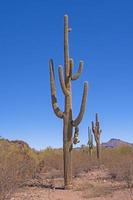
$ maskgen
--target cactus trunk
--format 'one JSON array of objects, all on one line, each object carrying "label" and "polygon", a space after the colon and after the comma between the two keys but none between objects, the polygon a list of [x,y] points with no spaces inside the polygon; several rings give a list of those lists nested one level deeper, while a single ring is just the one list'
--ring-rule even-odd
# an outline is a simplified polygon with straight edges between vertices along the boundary
[{"label": "cactus trunk", "polygon": [[[71,187],[72,183],[72,165],[71,161],[72,147],[72,132],[73,128],[71,123],[72,121],[72,102],[71,95],[66,95],[65,96],[65,113],[64,122],[63,139],[63,151],[64,169],[64,176],[65,188],[68,189]],[[71,84],[69,76],[69,54],[68,37],[68,18],[66,15],[64,18],[64,58],[65,76],[65,82],[66,88],[69,92],[71,94]]]},{"label": "cactus trunk", "polygon": [[70,119],[66,119],[65,121],[64,119],[64,131],[63,136],[64,134],[63,143],[63,152],[64,168],[64,181],[65,189],[67,189],[71,188],[72,184],[72,165],[71,161],[72,151],[72,126],[70,122],[68,120]]},{"label": "cactus trunk", "polygon": [[96,147],[97,155],[97,159],[101,158],[100,157],[100,143],[98,143],[100,142],[96,143]]},{"label": "cactus trunk", "polygon": [[72,186],[72,165],[71,161],[72,147],[72,135],[73,129],[71,121],[72,123],[72,107],[71,98],[70,96],[66,96],[65,99],[65,106],[66,104],[65,112],[66,114],[64,118],[64,122],[63,139],[63,152],[64,168],[64,176],[65,188],[68,189]]},{"label": "cactus trunk", "polygon": [[92,150],[93,149],[89,148],[89,156],[92,157]]},{"label": "cactus trunk", "polygon": [[[64,17],[64,76],[63,73],[63,69],[61,65],[58,67],[59,76],[61,87],[65,97],[65,107],[64,112],[61,111],[57,103],[56,93],[55,84],[54,68],[53,64],[53,60],[50,60],[50,75],[51,95],[53,109],[57,117],[63,119],[63,150],[64,170],[64,183],[65,189],[70,189],[72,186],[72,160],[71,158],[73,143],[73,127],[75,127],[76,132],[77,130],[78,130],[78,126],[82,120],[85,109],[86,101],[88,90],[88,84],[86,81],[84,85],[84,90],[79,114],[75,120],[73,120],[72,111],[72,100],[71,81],[73,80],[77,80],[79,77],[81,73],[83,65],[83,62],[80,62],[79,68],[77,72],[74,76],[72,75],[73,61],[73,60],[69,58],[68,34],[70,30],[68,26],[68,17],[66,14]],[[76,135],[75,140],[74,144],[78,143],[77,133],[78,135],[77,131],[75,135]]]}]

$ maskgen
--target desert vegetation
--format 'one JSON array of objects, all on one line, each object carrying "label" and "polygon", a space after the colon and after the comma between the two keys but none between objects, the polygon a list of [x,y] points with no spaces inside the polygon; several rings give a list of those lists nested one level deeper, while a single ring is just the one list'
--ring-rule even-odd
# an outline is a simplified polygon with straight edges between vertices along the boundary
[{"label": "desert vegetation", "polygon": [[[53,149],[49,147],[42,151],[36,151],[27,146],[26,144],[20,145],[21,143],[16,142],[12,142],[2,139],[0,141],[0,200],[10,199],[11,195],[19,188],[23,188],[27,185],[30,186],[34,184],[39,187],[54,187],[58,186],[56,179],[62,180],[61,181],[59,186],[63,187],[63,149]],[[88,147],[84,145],[84,148],[74,149],[72,154],[73,178],[75,180],[84,174],[90,173],[94,170],[104,170],[107,174],[107,176],[103,178],[105,182],[109,180],[118,182],[122,183],[122,188],[126,188],[129,189],[132,198],[133,180],[133,148],[129,146],[124,145],[119,147],[112,149],[101,148],[101,157],[98,161],[97,156],[97,151],[94,146],[92,157],[88,153]],[[87,197],[105,195],[105,189],[106,193],[110,193],[114,190],[111,185],[109,186],[104,183],[104,185],[96,184],[90,183],[86,178],[84,183],[74,186],[75,191],[85,191],[84,195]],[[99,180],[101,176],[97,176],[97,180]],[[92,192],[90,195],[90,190]]]},{"label": "desert vegetation", "polygon": [[11,142],[9,141],[4,139],[0,139],[0,198],[1,200],[6,199],[8,199],[13,191],[14,191],[19,187],[27,180],[33,176],[36,170],[36,167],[39,161],[39,159],[36,152],[28,147],[29,146],[24,143],[15,142]]}]

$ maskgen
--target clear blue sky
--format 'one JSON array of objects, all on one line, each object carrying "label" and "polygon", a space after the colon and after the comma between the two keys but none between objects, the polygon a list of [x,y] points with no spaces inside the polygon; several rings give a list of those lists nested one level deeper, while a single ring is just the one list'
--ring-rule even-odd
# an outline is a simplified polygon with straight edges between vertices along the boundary
[{"label": "clear blue sky", "polygon": [[[133,143],[133,133],[132,129],[133,117],[133,0],[49,0],[4,0],[0,2],[0,135],[9,139],[20,139],[29,143],[31,147],[38,149],[42,149],[48,146],[57,147],[62,147],[62,121],[54,115],[51,105],[49,78],[49,70],[48,61],[50,57],[54,58],[56,75],[58,64],[63,64],[63,18],[64,14],[69,14],[69,24],[73,31],[69,34],[70,54],[74,59],[75,63],[75,72],[79,62],[83,58],[85,65],[80,79],[73,83],[73,103],[74,117],[78,114],[80,106],[83,83],[86,79],[89,83],[89,92],[85,114],[82,122],[80,125],[80,144],[86,144],[87,140],[87,128],[95,116],[96,111],[100,114],[101,127],[103,131],[101,138],[102,142],[109,140],[111,138],[119,138]],[[57,95],[60,106],[63,110],[63,105],[64,99],[59,85],[58,76],[56,76]]]}]

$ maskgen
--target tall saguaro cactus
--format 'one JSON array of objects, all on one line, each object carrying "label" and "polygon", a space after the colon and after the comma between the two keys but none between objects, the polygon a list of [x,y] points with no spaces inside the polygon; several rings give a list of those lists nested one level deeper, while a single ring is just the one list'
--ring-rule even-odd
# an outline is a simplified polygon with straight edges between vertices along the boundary
[{"label": "tall saguaro cactus", "polygon": [[94,126],[94,122],[92,120],[92,129],[94,136],[96,144],[97,153],[97,157],[99,160],[100,156],[100,137],[102,130],[100,130],[100,124],[98,120],[98,113],[96,113],[96,121]]},{"label": "tall saguaro cactus", "polygon": [[[82,120],[85,109],[86,101],[88,90],[88,84],[86,81],[84,84],[84,88],[81,105],[79,114],[78,114],[77,118],[73,120],[72,111],[72,99],[71,82],[78,79],[81,73],[83,66],[83,61],[80,61],[79,67],[77,72],[74,76],[72,72],[72,71],[74,63],[72,58],[69,57],[68,35],[68,34],[71,30],[68,25],[68,17],[66,14],[64,17],[64,72],[63,74],[63,69],[61,65],[59,65],[58,70],[60,83],[65,99],[64,111],[61,111],[61,110],[58,105],[57,101],[55,85],[54,67],[52,58],[49,62],[50,68],[50,78],[51,92],[52,106],[55,113],[57,117],[63,119],[63,150],[64,170],[64,181],[65,189],[67,189],[71,188],[72,184],[72,172],[71,155],[72,151],[73,143],[75,144],[79,142],[78,139],[76,139],[75,135],[77,136],[78,134],[78,126]],[[74,139],[73,138],[73,129],[75,126],[75,130]]]}]

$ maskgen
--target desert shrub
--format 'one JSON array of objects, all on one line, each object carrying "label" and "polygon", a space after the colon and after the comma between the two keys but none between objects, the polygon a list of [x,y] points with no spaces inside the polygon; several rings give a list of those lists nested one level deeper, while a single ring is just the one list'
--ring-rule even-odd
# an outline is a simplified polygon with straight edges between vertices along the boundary
[{"label": "desert shrub", "polygon": [[93,157],[90,157],[88,151],[88,149],[87,148],[83,148],[85,149],[73,150],[72,155],[72,161],[73,171],[73,175],[76,176],[81,173],[83,172],[87,172],[92,169],[98,166],[99,166],[99,162],[96,158],[96,154],[95,156],[96,152],[94,150],[93,153]]},{"label": "desert shrub", "polygon": [[131,153],[132,154],[133,153],[133,149],[132,146],[126,145],[122,145],[120,146],[116,148],[115,147],[115,152],[119,154],[119,155],[123,154],[121,155],[126,154],[130,154]]},{"label": "desert shrub", "polygon": [[[36,151],[30,148],[26,144],[22,147],[16,143],[12,143],[3,139],[0,139],[0,200],[8,199],[13,191],[14,191],[26,181],[31,178],[37,177],[36,175],[42,172],[48,175],[47,177],[51,178],[63,176],[63,149],[53,149],[49,147],[42,151]],[[124,180],[127,185],[127,187],[132,188],[133,184],[133,148],[128,146],[120,146],[119,148],[111,149],[101,149],[101,156],[100,160],[97,160],[96,155],[96,150],[94,147],[92,156],[93,157],[89,156],[87,147],[84,146],[84,148],[78,149],[73,149],[72,156],[72,162],[73,176],[77,176],[83,172],[87,172],[95,168],[99,168],[101,165],[108,169],[109,173],[111,177],[120,180]]]},{"label": "desert shrub", "polygon": [[32,177],[36,170],[37,162],[38,161],[34,158],[35,156],[35,152],[32,152],[32,150],[28,150],[27,147],[23,148],[23,149],[18,146],[17,144],[13,144],[7,141],[4,140],[0,142],[0,199],[2,200],[10,198],[10,195],[20,186],[28,179]]},{"label": "desert shrub", "polygon": [[[51,172],[51,176],[52,176],[52,172],[56,172],[53,170],[57,170],[60,172],[60,176],[63,176],[63,150],[61,149],[56,149],[48,148],[43,151],[40,152],[41,161],[38,167],[38,172],[41,171],[46,172],[44,173]],[[90,157],[86,148],[83,152],[83,149],[73,149],[72,154],[72,164],[73,176],[77,176],[79,174],[83,172],[86,172],[99,165],[98,163],[99,163],[96,158],[96,153],[94,149],[93,156],[95,157],[91,158]]]},{"label": "desert shrub", "polygon": [[[39,164],[37,172],[43,171],[44,173],[51,172],[51,177],[53,171],[56,170],[60,171],[60,174],[62,177],[63,173],[63,150],[61,149],[53,149],[49,147],[42,151],[41,151],[39,156],[41,161]],[[94,149],[92,159],[89,155],[88,150],[87,148],[82,148],[80,149],[73,149],[72,154],[72,164],[73,176],[77,176],[79,174],[83,172],[86,172],[96,167],[99,167],[100,164],[96,157],[96,150]]]},{"label": "desert shrub", "polygon": [[[128,185],[130,184],[131,186],[133,172],[132,174],[133,168],[133,148],[129,146],[121,146],[117,148],[113,149],[107,149],[105,148],[101,149],[101,156],[100,160],[97,160],[96,155],[96,150],[94,147],[92,157],[90,157],[88,151],[87,147],[84,146],[84,148],[78,149],[73,149],[72,154],[72,164],[73,176],[79,176],[77,175],[83,172],[87,172],[90,170],[103,166],[108,169],[109,173],[112,178],[115,178],[121,180],[125,180]],[[53,149],[49,147],[43,151],[41,151],[39,156],[41,161],[38,168],[41,171],[47,172],[51,172],[51,176],[52,176],[52,172],[57,169],[60,173],[60,175],[63,175],[63,150],[61,149]]]},{"label": "desert shrub", "polygon": [[104,149],[102,152],[102,158],[101,162],[107,167],[111,176],[111,177],[116,179],[125,181],[127,185],[127,187],[132,187],[133,185],[133,148],[129,146],[124,146],[126,145],[113,149]]},{"label": "desert shrub", "polygon": [[36,175],[35,175],[37,178],[40,173],[43,173],[43,177],[45,173],[47,175],[44,177],[48,178],[52,177],[52,178],[56,177],[60,177],[63,176],[63,158],[62,149],[53,149],[50,147],[49,147],[44,150],[39,152],[39,156],[38,154],[39,159],[39,163],[36,171]]}]

